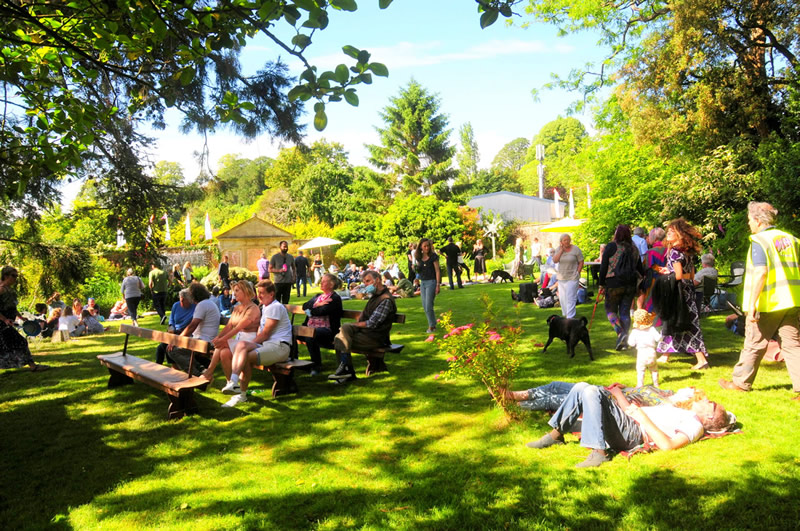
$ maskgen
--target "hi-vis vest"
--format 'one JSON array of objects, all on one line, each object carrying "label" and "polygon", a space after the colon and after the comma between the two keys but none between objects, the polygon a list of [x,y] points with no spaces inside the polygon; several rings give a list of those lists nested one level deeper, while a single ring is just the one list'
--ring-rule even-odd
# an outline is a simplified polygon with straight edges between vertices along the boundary
[{"label": "hi-vis vest", "polygon": [[[773,312],[800,306],[800,269],[798,265],[798,257],[800,253],[800,240],[789,234],[777,229],[770,229],[750,236],[751,241],[759,243],[764,250],[767,258],[767,276],[765,284],[757,302],[756,309],[760,312]],[[747,255],[746,270],[743,289],[743,302],[744,308],[751,308],[751,294],[754,277],[754,267],[752,261],[752,246]]]}]

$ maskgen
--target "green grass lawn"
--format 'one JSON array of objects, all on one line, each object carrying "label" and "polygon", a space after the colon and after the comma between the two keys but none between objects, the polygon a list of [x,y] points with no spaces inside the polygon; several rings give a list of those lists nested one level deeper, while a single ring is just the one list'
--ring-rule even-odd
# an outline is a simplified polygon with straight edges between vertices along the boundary
[{"label": "green grass lawn", "polygon": [[[662,388],[696,386],[737,414],[743,433],[695,444],[681,450],[615,459],[596,470],[574,468],[589,452],[575,444],[538,451],[524,446],[547,430],[545,413],[532,413],[521,422],[507,426],[483,387],[473,382],[433,380],[446,363],[434,344],[424,342],[426,325],[419,298],[398,301],[399,310],[409,316],[405,325],[395,325],[393,340],[407,345],[403,353],[386,358],[389,371],[341,387],[302,373],[297,379],[301,394],[270,399],[271,376],[257,372],[252,389],[264,391],[236,410],[222,409],[221,374],[207,392],[199,394],[200,414],[174,422],[166,422],[167,395],[142,384],[107,390],[108,374],[95,355],[121,350],[124,335],[115,333],[58,344],[42,343],[35,354],[54,369],[43,373],[9,370],[0,372],[0,527],[8,529],[55,527],[75,528],[256,529],[351,528],[528,529],[583,528],[646,529],[743,528],[790,529],[800,521],[799,403],[789,400],[793,395],[784,364],[763,363],[753,393],[722,391],[716,379],[729,376],[743,340],[725,330],[723,315],[702,319],[712,370],[692,373],[693,357],[678,356],[660,369]],[[581,344],[574,359],[567,359],[564,343],[558,341],[544,354],[532,344],[546,340],[546,316],[556,312],[523,305],[514,309],[507,284],[471,286],[457,291],[443,290],[436,301],[437,313],[452,308],[456,324],[470,322],[482,314],[477,302],[480,292],[489,292],[510,323],[519,316],[524,332],[520,347],[527,357],[515,387],[526,388],[555,380],[635,384],[635,353],[614,351],[614,334],[600,307],[591,330],[596,361],[590,362]],[[132,339],[131,353],[154,360],[155,344]],[[158,328],[155,316],[139,320],[142,327]],[[336,368],[332,353],[326,353],[326,370]],[[356,368],[362,375],[366,360],[356,355]],[[591,316],[592,305],[581,305],[579,315]],[[360,308],[364,303],[350,300],[345,307]]]}]

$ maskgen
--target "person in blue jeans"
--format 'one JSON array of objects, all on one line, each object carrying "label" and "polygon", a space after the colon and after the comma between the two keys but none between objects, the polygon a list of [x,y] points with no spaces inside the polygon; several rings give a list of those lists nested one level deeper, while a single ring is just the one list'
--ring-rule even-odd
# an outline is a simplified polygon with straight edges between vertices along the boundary
[{"label": "person in blue jeans", "polygon": [[553,429],[538,440],[527,444],[529,448],[542,449],[552,446],[564,444],[563,434],[574,431],[581,431],[580,445],[592,450],[586,460],[578,464],[578,468],[595,467],[611,460],[611,453],[632,449],[646,440],[665,450],[678,449],[700,439],[705,430],[718,431],[729,425],[728,414],[722,406],[703,397],[682,408],[666,403],[655,406],[641,407],[628,401],[619,383],[606,388],[585,383],[569,384],[562,382],[554,382],[542,387],[519,392],[506,391],[506,398],[520,402],[521,407],[529,409],[550,409],[561,401],[548,423]]},{"label": "person in blue jeans", "polygon": [[417,277],[420,281],[420,286],[422,303],[428,324],[428,328],[425,332],[429,334],[434,333],[436,326],[436,318],[433,306],[435,297],[440,292],[441,274],[439,262],[439,257],[433,250],[432,242],[426,238],[422,238],[419,243],[415,252],[415,262],[414,266]]}]

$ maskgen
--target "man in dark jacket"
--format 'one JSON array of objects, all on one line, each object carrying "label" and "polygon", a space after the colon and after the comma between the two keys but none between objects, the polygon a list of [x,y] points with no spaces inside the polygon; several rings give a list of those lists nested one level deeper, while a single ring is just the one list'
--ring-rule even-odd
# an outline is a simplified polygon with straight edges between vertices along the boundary
[{"label": "man in dark jacket", "polygon": [[334,339],[334,345],[340,364],[335,373],[327,378],[341,382],[356,380],[351,354],[352,350],[363,351],[391,345],[390,332],[397,310],[394,298],[380,280],[380,275],[377,271],[368,270],[363,273],[362,280],[365,287],[365,292],[371,296],[357,322],[343,324],[339,332]]},{"label": "man in dark jacket", "polygon": [[454,243],[452,237],[448,237],[448,244],[439,250],[446,256],[446,263],[448,278],[451,291],[454,289],[452,274],[454,270],[456,274],[458,287],[463,288],[461,277],[461,270],[458,262],[458,258],[461,253],[461,249],[456,245]]}]

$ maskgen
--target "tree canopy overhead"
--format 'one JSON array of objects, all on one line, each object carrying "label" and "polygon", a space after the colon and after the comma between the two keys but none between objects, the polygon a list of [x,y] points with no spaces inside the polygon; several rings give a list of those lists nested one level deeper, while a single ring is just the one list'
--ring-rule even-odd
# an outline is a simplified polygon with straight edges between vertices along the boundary
[{"label": "tree canopy overhead", "polygon": [[[298,123],[303,101],[315,99],[315,127],[322,129],[326,124],[325,103],[343,99],[357,106],[355,85],[372,82],[372,75],[387,76],[387,67],[370,61],[370,53],[348,45],[342,50],[350,59],[329,72],[319,72],[303,56],[315,33],[328,25],[328,10],[354,11],[357,7],[355,0],[195,0],[151,2],[137,0],[42,2],[0,0],[0,42],[0,80],[2,84],[3,118],[0,128],[0,199],[39,207],[57,198],[55,183],[66,175],[75,176],[92,154],[108,155],[117,124],[146,122],[163,127],[166,108],[177,108],[183,115],[183,129],[196,129],[204,134],[226,125],[248,138],[264,132],[294,142],[301,140],[302,128]],[[275,52],[256,73],[243,72],[237,57],[249,39],[261,34],[274,43]],[[281,54],[293,56],[307,66],[297,82],[287,77],[286,67],[276,58]],[[276,32],[278,24],[288,24],[293,35],[283,41]],[[388,7],[392,0],[378,0],[381,8]]]}]

